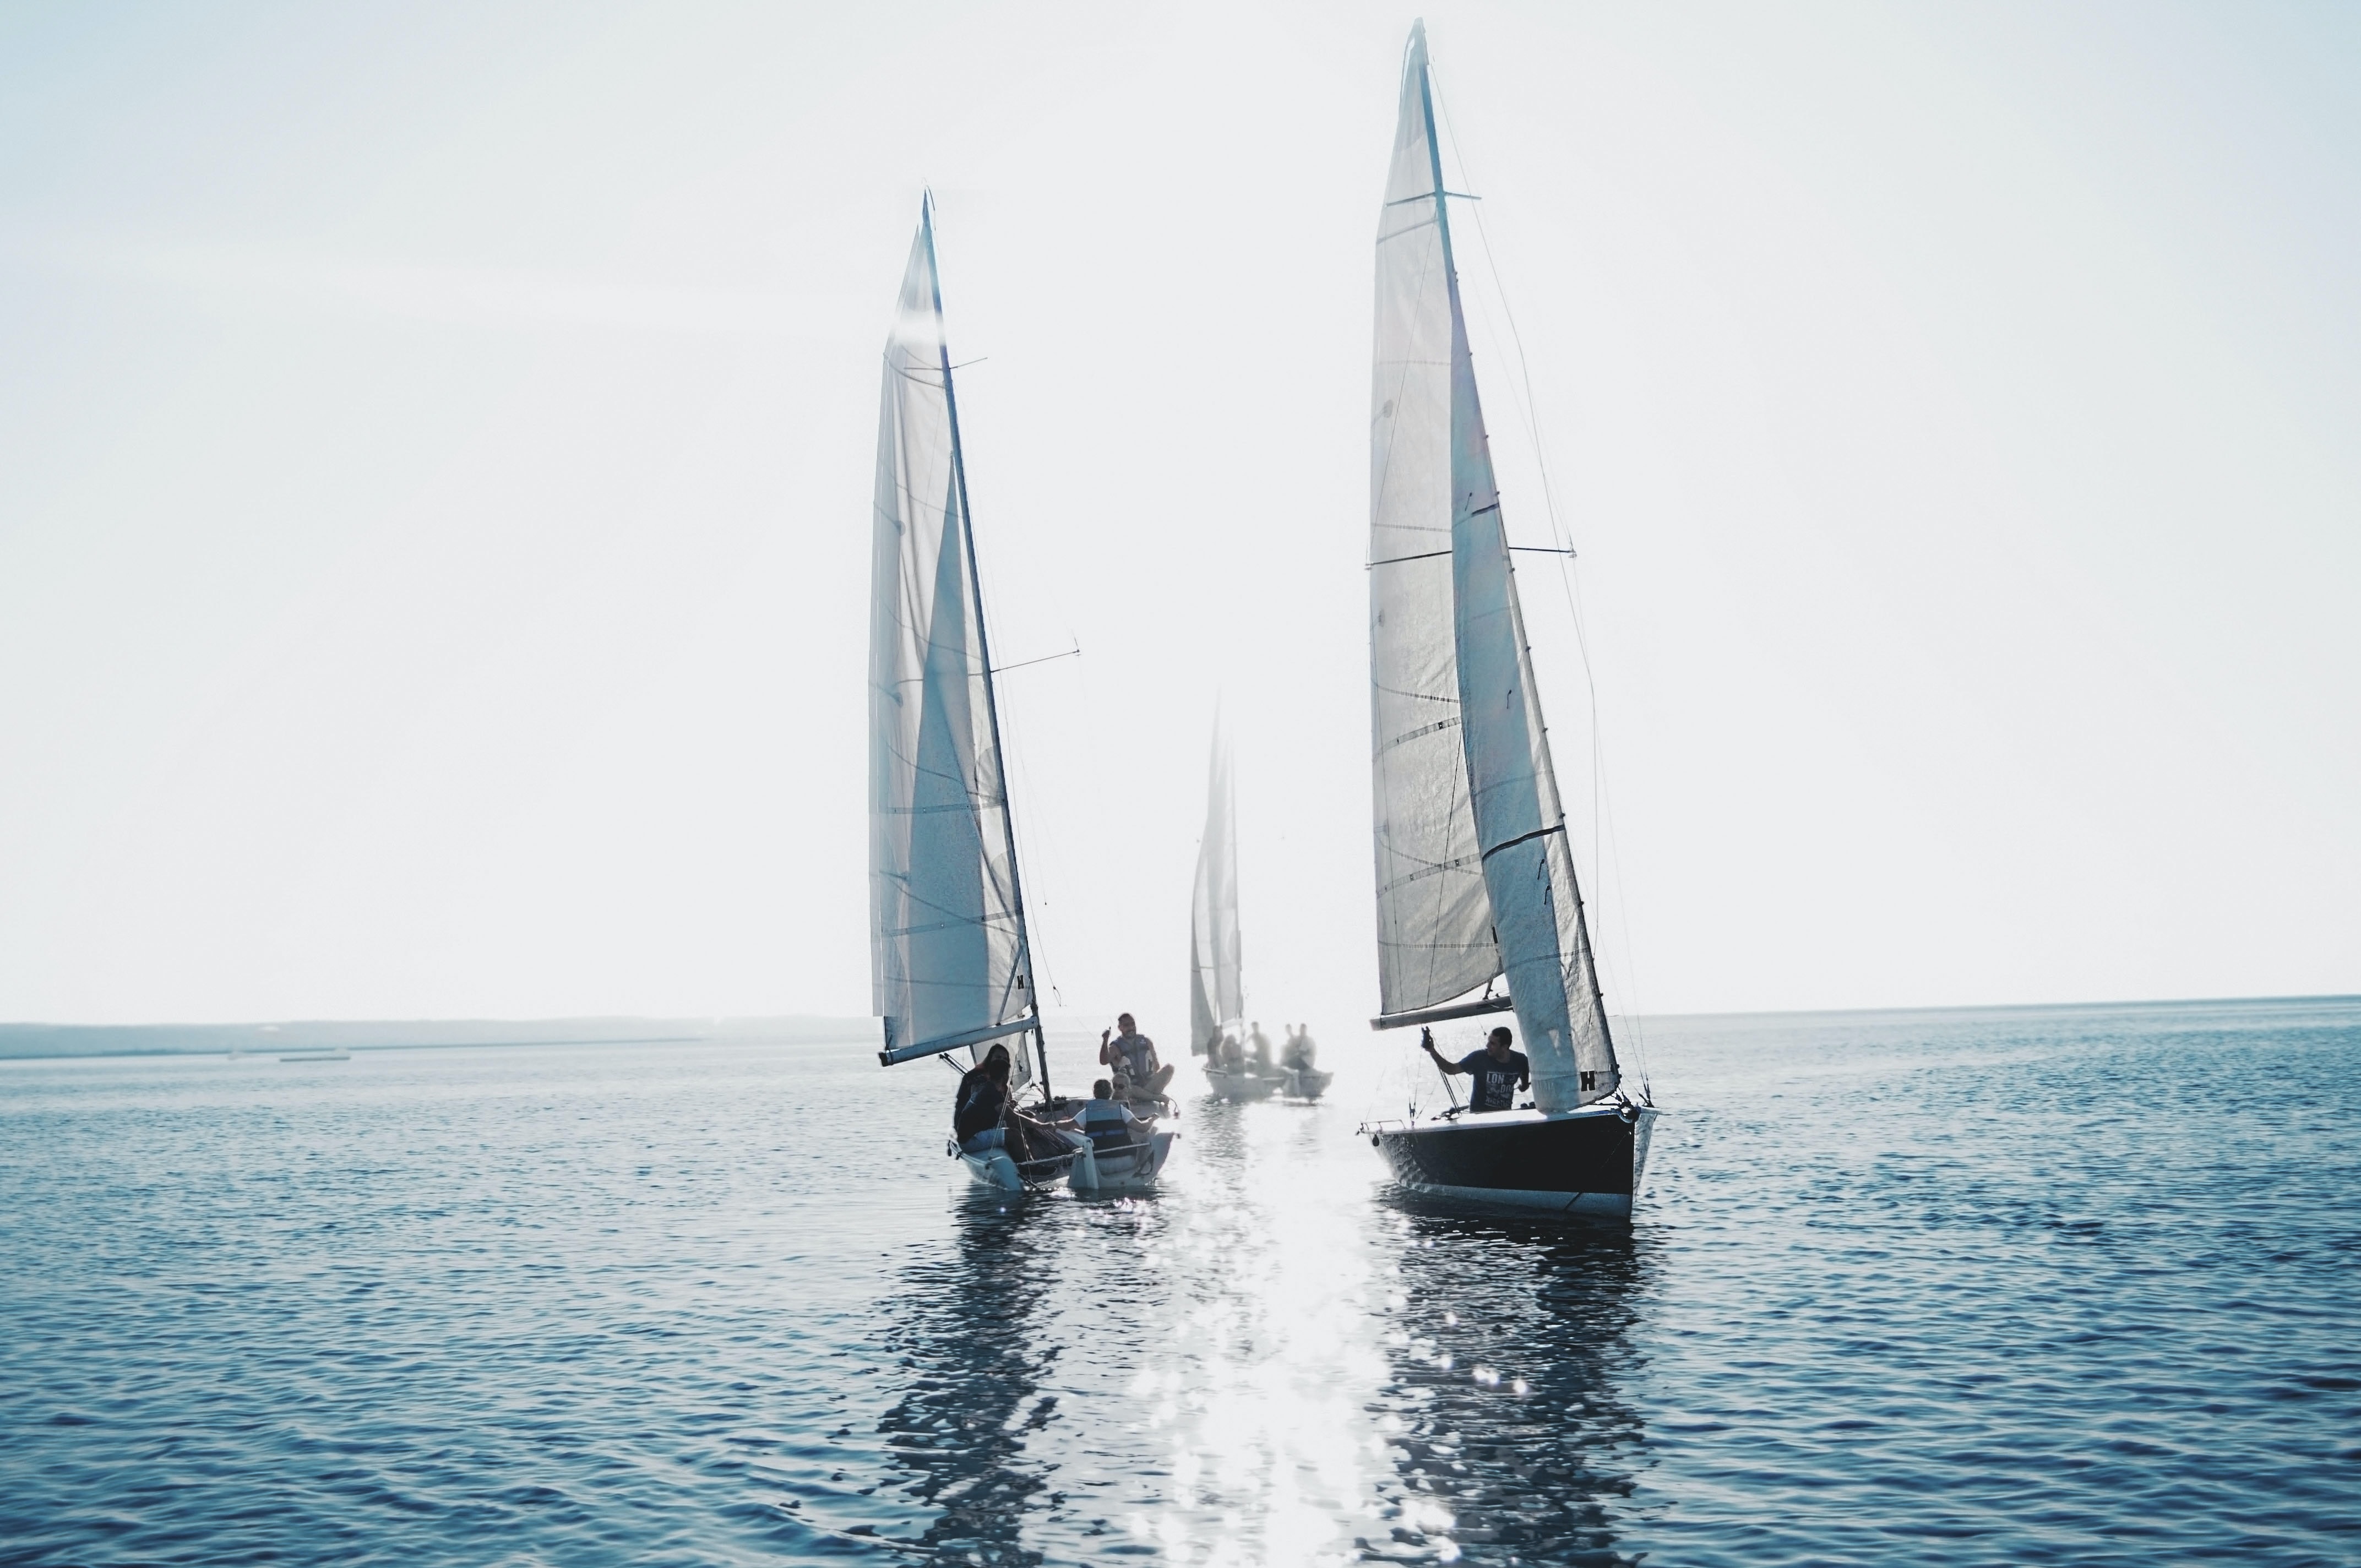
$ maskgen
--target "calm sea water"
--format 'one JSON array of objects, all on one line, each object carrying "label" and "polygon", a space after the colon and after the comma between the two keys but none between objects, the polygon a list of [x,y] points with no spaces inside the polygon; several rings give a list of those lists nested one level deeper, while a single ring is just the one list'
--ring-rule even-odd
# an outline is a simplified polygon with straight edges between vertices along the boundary
[{"label": "calm sea water", "polygon": [[1329,1036],[1345,1077],[1323,1107],[1189,1105],[1166,1191],[1148,1201],[977,1196],[939,1152],[951,1076],[925,1063],[881,1072],[863,1046],[383,1051],[335,1065],[165,1058],[0,1064],[0,1563],[1308,1563],[1353,1560],[1713,1564],[2328,1563],[2361,1556],[2361,1002],[1675,1021],[1648,1033],[1661,1121],[1642,1220],[1627,1234],[1440,1217],[1394,1207],[1356,1120],[1399,1090]]}]

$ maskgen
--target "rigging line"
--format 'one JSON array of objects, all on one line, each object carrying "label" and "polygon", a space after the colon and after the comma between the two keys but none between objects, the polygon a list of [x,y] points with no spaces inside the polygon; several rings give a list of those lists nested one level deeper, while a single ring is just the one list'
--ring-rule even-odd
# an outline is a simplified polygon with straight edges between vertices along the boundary
[{"label": "rigging line", "polygon": [[994,667],[992,674],[996,674],[1048,662],[1080,656],[1081,651],[1078,645],[1066,652]]},{"label": "rigging line", "polygon": [[[1473,212],[1480,244],[1517,358],[1523,394],[1522,404],[1553,535],[1566,547],[1559,562],[1559,575],[1581,658],[1589,706],[1593,797],[1594,867],[1601,883],[1602,905],[1606,892],[1606,868],[1601,839],[1602,824],[1607,840],[1614,838],[1605,784],[1596,679],[1573,569],[1565,564],[1576,556],[1555,501],[1554,484],[1538,426],[1537,408],[1532,395],[1529,360],[1479,205]],[[1633,1003],[1631,1033],[1644,1093],[1649,1086],[1643,1032],[1639,1025],[1640,998],[1636,963],[1624,973]],[[1431,60],[1428,71],[1432,92],[1465,179],[1466,163],[1444,94],[1432,89],[1435,73]],[[1628,916],[1623,920],[1626,946],[1632,942],[1633,933]]]}]

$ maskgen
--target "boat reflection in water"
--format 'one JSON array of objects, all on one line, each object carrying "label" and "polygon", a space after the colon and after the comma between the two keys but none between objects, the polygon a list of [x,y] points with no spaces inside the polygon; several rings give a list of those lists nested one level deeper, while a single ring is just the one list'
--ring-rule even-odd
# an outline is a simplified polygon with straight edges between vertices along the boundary
[{"label": "boat reflection in water", "polygon": [[1027,1565],[1043,1560],[1019,1544],[1021,1527],[1038,1508],[1057,1465],[1032,1440],[1056,1415],[1057,1397],[1039,1393],[1044,1372],[1057,1352],[1029,1331],[1047,1292],[1046,1259],[1038,1255],[1046,1227],[1028,1218],[1026,1200],[977,1189],[962,1198],[956,1245],[906,1269],[898,1320],[884,1335],[884,1348],[897,1367],[904,1393],[877,1423],[889,1466],[885,1486],[901,1492],[913,1511],[935,1516],[917,1534],[880,1539],[905,1561]]},{"label": "boat reflection in water", "polygon": [[1378,1491],[1389,1511],[1385,1526],[1358,1543],[1373,1557],[1422,1557],[1440,1550],[1466,1562],[1608,1563],[1633,1561],[1614,1550],[1610,1509],[1630,1494],[1644,1452],[1642,1419],[1622,1386],[1632,1372],[1629,1342],[1647,1269],[1648,1241],[1617,1226],[1581,1230],[1521,1220],[1488,1221],[1397,1211],[1387,1222],[1396,1234],[1400,1270],[1386,1341],[1392,1376],[1371,1409],[1396,1473]]}]

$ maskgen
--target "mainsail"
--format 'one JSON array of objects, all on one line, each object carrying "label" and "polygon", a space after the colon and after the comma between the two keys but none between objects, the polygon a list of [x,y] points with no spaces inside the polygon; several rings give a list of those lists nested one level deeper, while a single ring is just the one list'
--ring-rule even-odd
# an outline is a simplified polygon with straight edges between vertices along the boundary
[{"label": "mainsail", "polygon": [[[871,679],[871,885],[873,1008],[885,1019],[884,1060],[892,1064],[1032,1029],[1036,1016],[1015,849],[997,738],[996,718],[934,251],[930,203],[924,205],[884,356],[873,521]],[[1025,1051],[1016,1050],[1015,1082],[1031,1077]]]},{"label": "mainsail", "polygon": [[1191,909],[1191,1047],[1205,1050],[1224,1029],[1234,1028],[1243,1021],[1242,954],[1234,826],[1235,802],[1228,740],[1217,719],[1210,765],[1207,818],[1197,863]]},{"label": "mainsail", "polygon": [[1376,862],[1383,1025],[1481,1010],[1436,1004],[1504,977],[1533,1070],[1535,1103],[1544,1111],[1566,1109],[1611,1094],[1620,1080],[1540,709],[1474,373],[1454,260],[1422,24],[1411,34],[1378,247],[1370,563]]}]

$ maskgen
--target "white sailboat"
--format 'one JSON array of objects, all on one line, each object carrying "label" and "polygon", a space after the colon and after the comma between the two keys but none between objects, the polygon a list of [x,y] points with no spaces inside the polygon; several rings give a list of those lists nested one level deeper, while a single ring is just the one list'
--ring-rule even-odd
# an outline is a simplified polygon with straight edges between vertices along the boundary
[{"label": "white sailboat", "polygon": [[1081,1189],[1151,1179],[1171,1145],[1169,1131],[1111,1146],[1072,1127],[1077,1102],[1052,1099],[1002,751],[928,202],[923,206],[884,355],[873,514],[870,688],[871,888],[873,1006],[884,1021],[883,1065],[964,1051],[972,1066],[996,1042],[1012,1046],[1011,1089],[1047,1132],[1035,1149],[952,1150],[978,1182],[1011,1190],[1048,1186],[1063,1178]]},{"label": "white sailboat", "polygon": [[1226,735],[1217,717],[1211,751],[1206,825],[1201,842],[1192,893],[1191,942],[1191,1050],[1204,1058],[1207,1079],[1217,1097],[1234,1101],[1266,1099],[1279,1089],[1278,1080],[1224,1063],[1224,1053],[1235,1049],[1244,1031],[1242,947],[1234,830],[1235,799],[1230,754]]},{"label": "white sailboat", "polygon": [[1235,806],[1232,754],[1227,734],[1217,718],[1211,751],[1206,823],[1198,858],[1192,894],[1191,944],[1191,1050],[1205,1058],[1206,1077],[1217,1098],[1238,1102],[1263,1100],[1276,1096],[1313,1101],[1323,1091],[1334,1076],[1312,1068],[1239,1059],[1235,1066],[1224,1062],[1224,1048],[1236,1052],[1246,1029],[1235,822]]},{"label": "white sailboat", "polygon": [[1462,309],[1422,23],[1411,30],[1378,240],[1369,560],[1375,839],[1382,1031],[1512,1010],[1532,1069],[1532,1102],[1517,1109],[1377,1122],[1367,1128],[1404,1187],[1455,1201],[1607,1217],[1629,1217],[1644,1163],[1653,1108],[1625,1091],[1600,991],[1529,652]]},{"label": "white sailboat", "polygon": [[[884,1021],[881,1062],[888,1066],[959,1050],[977,1061],[994,1041],[1012,1044],[1011,1089],[1047,1093],[1047,1066],[999,742],[996,707],[967,499],[955,395],[943,326],[929,202],[924,203],[884,355],[874,503],[870,690],[871,886],[873,1005]],[[1067,1174],[1076,1152],[1066,1145],[1056,1157],[1021,1161],[1005,1149],[959,1155],[977,1180],[1008,1189],[1047,1184]]]}]

